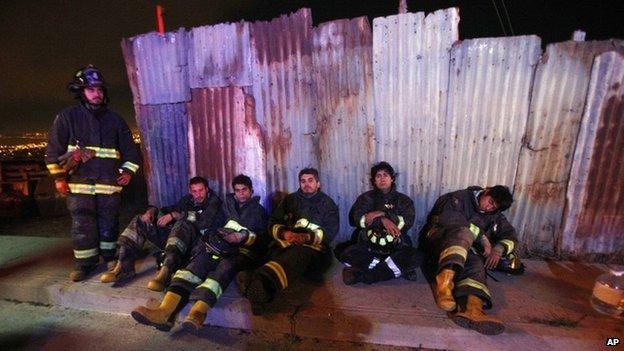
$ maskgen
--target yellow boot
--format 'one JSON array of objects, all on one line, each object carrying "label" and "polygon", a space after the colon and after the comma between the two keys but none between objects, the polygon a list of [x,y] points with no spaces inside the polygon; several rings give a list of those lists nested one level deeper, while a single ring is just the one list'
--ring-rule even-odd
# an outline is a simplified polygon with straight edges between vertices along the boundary
[{"label": "yellow boot", "polygon": [[450,312],[456,309],[456,303],[452,293],[454,286],[453,280],[455,275],[455,271],[451,269],[444,269],[440,271],[436,277],[436,284],[434,288],[434,296],[438,307],[445,311]]},{"label": "yellow boot", "polygon": [[171,274],[170,269],[166,266],[162,266],[155,278],[154,278],[148,282],[147,288],[154,291],[162,291],[168,286],[170,279]]},{"label": "yellow boot", "polygon": [[185,330],[192,331],[199,330],[202,326],[206,318],[209,307],[207,303],[201,300],[197,300],[193,305],[186,318],[182,325]]},{"label": "yellow boot", "polygon": [[100,276],[100,279],[102,283],[107,283],[116,282],[120,273],[121,273],[121,260],[117,260],[115,266],[111,269],[104,273]]},{"label": "yellow boot", "polygon": [[472,329],[482,334],[489,335],[496,335],[502,333],[505,328],[503,322],[494,317],[486,315],[483,311],[483,302],[480,297],[473,295],[468,295],[465,309],[461,307],[461,311],[456,314],[452,317],[453,321],[460,326],[468,329]]},{"label": "yellow boot", "polygon": [[176,317],[174,314],[178,308],[182,301],[182,297],[179,295],[172,292],[167,292],[164,297],[160,305],[156,309],[152,309],[142,306],[136,307],[131,313],[132,317],[141,324],[151,325],[160,330],[169,331],[173,325]]}]

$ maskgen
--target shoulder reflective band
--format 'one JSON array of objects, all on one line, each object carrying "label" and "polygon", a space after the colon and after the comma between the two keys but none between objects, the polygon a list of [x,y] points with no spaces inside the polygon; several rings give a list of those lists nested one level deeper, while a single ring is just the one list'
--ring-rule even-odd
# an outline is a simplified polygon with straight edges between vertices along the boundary
[{"label": "shoulder reflective band", "polygon": [[220,285],[216,280],[209,278],[207,278],[204,282],[200,284],[197,288],[204,288],[209,290],[212,291],[217,299],[221,296],[222,292],[222,289]]},{"label": "shoulder reflective band", "polygon": [[440,263],[442,260],[451,255],[458,255],[462,257],[465,262],[465,260],[467,256],[467,251],[464,247],[455,245],[447,248],[441,252],[438,262]]},{"label": "shoulder reflective band", "polygon": [[472,232],[475,238],[479,235],[480,231],[480,228],[477,226],[471,223],[470,222],[469,228],[470,232]]},{"label": "shoulder reflective band", "polygon": [[[102,158],[107,158],[120,159],[120,154],[118,150],[113,148],[106,148],[94,146],[87,146],[82,148],[86,149],[91,150],[95,152],[95,157]],[[73,145],[68,145],[67,151],[69,152],[73,151],[77,149],[77,146]]]},{"label": "shoulder reflective band", "polygon": [[481,291],[491,300],[491,296],[488,287],[483,284],[475,280],[468,278],[466,278],[456,283],[455,288],[457,288],[461,286],[469,286]]},{"label": "shoulder reflective band", "polygon": [[100,255],[99,254],[99,250],[98,248],[94,248],[92,249],[78,250],[74,249],[74,257],[77,259],[84,259],[96,256]]},{"label": "shoulder reflective band", "polygon": [[138,166],[137,164],[127,161],[123,163],[121,167],[124,168],[125,168],[133,172],[134,173],[136,173],[139,168],[139,164]]},{"label": "shoulder reflective band", "polygon": [[172,278],[173,279],[178,280],[182,280],[191,283],[195,285],[202,283],[202,280],[191,272],[191,271],[183,269],[179,269],[181,270],[177,270]]},{"label": "shoulder reflective band", "polygon": [[175,246],[181,253],[185,253],[187,248],[187,246],[182,240],[177,237],[172,236],[168,238],[166,244],[166,248],[168,247]]},{"label": "shoulder reflective band", "polygon": [[69,183],[70,192],[76,194],[85,194],[92,195],[101,194],[110,195],[119,192],[121,192],[122,188],[121,186],[110,185],[106,184],[87,184],[73,183]]},{"label": "shoulder reflective band", "polygon": [[116,242],[114,242],[100,241],[100,249],[103,250],[112,250],[116,249]]},{"label": "shoulder reflective band", "polygon": [[51,163],[53,164],[47,164],[46,166],[51,175],[55,175],[66,172],[65,171],[65,170],[57,164],[55,163]]},{"label": "shoulder reflective band", "polygon": [[405,225],[405,221],[403,217],[403,216],[398,215],[397,218],[398,216],[398,222],[397,226],[399,230],[403,229],[403,228]]},{"label": "shoulder reflective band", "polygon": [[288,280],[285,272],[283,268],[278,262],[274,261],[268,261],[264,266],[271,270],[277,277],[282,287],[282,289],[286,289],[288,285]]},{"label": "shoulder reflective band", "polygon": [[506,250],[505,254],[509,254],[509,253],[513,252],[515,245],[513,241],[508,239],[503,239],[498,242],[504,246],[505,246]]},{"label": "shoulder reflective band", "polygon": [[225,224],[224,228],[231,229],[235,231],[248,230],[248,229],[240,224],[236,221],[232,219],[231,219]]}]

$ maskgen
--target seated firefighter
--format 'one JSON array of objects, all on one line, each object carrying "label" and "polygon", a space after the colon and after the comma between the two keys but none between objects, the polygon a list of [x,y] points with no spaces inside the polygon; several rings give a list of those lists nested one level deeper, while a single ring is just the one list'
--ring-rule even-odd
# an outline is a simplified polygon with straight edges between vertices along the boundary
[{"label": "seated firefighter", "polygon": [[360,282],[369,284],[400,277],[410,280],[415,280],[417,275],[416,271],[420,264],[418,257],[419,253],[411,244],[411,240],[407,234],[414,222],[415,214],[414,203],[408,196],[396,191],[396,175],[391,165],[386,162],[380,162],[372,167],[370,173],[370,180],[374,189],[361,194],[353,205],[349,213],[349,219],[350,225],[356,228],[352,239],[353,243],[342,250],[337,250],[337,258],[345,264],[342,276],[344,284],[350,285]]},{"label": "seated firefighter", "polygon": [[205,235],[197,253],[186,267],[175,272],[170,285],[159,307],[152,309],[141,306],[132,311],[132,317],[143,324],[152,325],[161,330],[170,330],[180,310],[190,301],[195,301],[188,315],[183,323],[183,327],[188,330],[198,330],[203,324],[209,308],[213,306],[232,281],[237,271],[256,268],[266,253],[266,247],[270,239],[266,233],[267,217],[265,209],[260,205],[258,196],[252,197],[253,192],[252,181],[247,175],[237,175],[232,182],[234,193],[227,195],[223,208],[225,220],[221,220],[221,227]]},{"label": "seated firefighter", "polygon": [[300,187],[298,191],[287,195],[274,210],[269,220],[269,230],[273,238],[270,253],[271,260],[259,268],[240,272],[237,276],[237,282],[240,293],[251,302],[252,312],[257,315],[264,313],[266,308],[266,304],[273,300],[278,292],[282,291],[298,278],[304,275],[317,277],[326,271],[331,264],[332,258],[329,244],[337,232],[339,224],[338,207],[330,197],[321,191],[318,171],[313,168],[305,168],[300,171],[298,176]]},{"label": "seated firefighter", "polygon": [[504,332],[504,325],[500,320],[483,312],[483,308],[489,309],[492,305],[492,299],[486,283],[486,269],[495,269],[501,262],[501,258],[512,254],[516,243],[516,231],[502,213],[511,206],[513,199],[509,189],[505,186],[498,185],[484,189],[476,186],[442,195],[436,202],[428,217],[428,221],[421,234],[422,244],[430,257],[429,263],[436,273],[434,288],[434,296],[438,307],[447,312],[453,312],[452,318],[455,323],[465,328],[473,329],[482,334],[494,335]]},{"label": "seated firefighter", "polygon": [[177,204],[171,208],[165,208],[161,217],[157,218],[157,208],[149,207],[145,213],[134,218],[120,236],[118,242],[118,259],[116,264],[112,269],[101,276],[101,281],[105,283],[128,279],[135,274],[134,264],[140,250],[146,246],[157,252],[164,248],[164,254],[158,259],[160,268],[156,276],[148,282],[148,289],[161,292],[169,283],[171,274],[179,268],[184,266],[193,255],[193,250],[203,232],[216,228],[217,222],[221,216],[221,199],[211,191],[205,178],[201,177],[195,177],[189,180],[189,194],[183,196]]}]

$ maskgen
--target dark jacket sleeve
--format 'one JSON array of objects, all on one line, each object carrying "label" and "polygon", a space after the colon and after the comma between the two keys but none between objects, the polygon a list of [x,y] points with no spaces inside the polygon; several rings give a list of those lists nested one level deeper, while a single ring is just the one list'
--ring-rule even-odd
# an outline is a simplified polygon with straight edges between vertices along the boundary
[{"label": "dark jacket sleeve", "polygon": [[49,132],[48,141],[45,153],[45,163],[51,175],[55,178],[65,178],[67,175],[66,170],[61,167],[59,163],[59,157],[63,156],[67,151],[67,146],[69,142],[70,133],[68,121],[63,114],[57,115]]},{"label": "dark jacket sleeve", "polygon": [[202,213],[197,215],[196,220],[194,224],[200,230],[206,230],[213,231],[222,226],[225,225],[227,218],[222,208],[222,201],[216,196],[210,196],[208,204],[203,209]]},{"label": "dark jacket sleeve", "polygon": [[140,158],[138,150],[133,140],[132,134],[126,122],[121,118],[121,117],[119,118],[118,135],[119,145],[121,157],[121,168],[128,171],[132,173],[136,173],[139,168],[140,164]]},{"label": "dark jacket sleeve", "polygon": [[372,198],[365,193],[360,195],[352,206],[349,212],[349,224],[353,227],[359,228],[363,228],[366,226],[363,219],[364,215],[369,212],[373,210],[374,204]]},{"label": "dark jacket sleeve", "polygon": [[455,196],[449,196],[449,198],[444,202],[442,206],[441,211],[438,216],[438,224],[448,229],[462,227],[469,227],[469,223],[466,217],[464,209],[462,200]]},{"label": "dark jacket sleeve", "polygon": [[320,224],[325,233],[323,240],[328,246],[332,242],[336,235],[338,231],[339,227],[339,213],[338,208],[334,201],[330,198],[328,196],[324,202],[323,215],[322,223]]},{"label": "dark jacket sleeve", "polygon": [[415,209],[414,202],[407,196],[401,195],[398,202],[398,207],[396,211],[396,215],[401,216],[399,219],[397,224],[401,224],[401,217],[403,220],[403,225],[400,229],[404,234],[413,226],[415,219]]},{"label": "dark jacket sleeve", "polygon": [[492,244],[495,248],[497,246],[503,249],[502,255],[506,255],[514,251],[515,247],[517,243],[517,234],[515,228],[511,225],[503,214],[499,214],[497,221],[497,229],[492,238],[493,240]]},{"label": "dark jacket sleeve", "polygon": [[289,197],[284,198],[272,212],[269,218],[268,223],[268,233],[270,237],[278,241],[282,239],[280,235],[286,225],[284,218],[286,214],[287,208],[287,204]]}]

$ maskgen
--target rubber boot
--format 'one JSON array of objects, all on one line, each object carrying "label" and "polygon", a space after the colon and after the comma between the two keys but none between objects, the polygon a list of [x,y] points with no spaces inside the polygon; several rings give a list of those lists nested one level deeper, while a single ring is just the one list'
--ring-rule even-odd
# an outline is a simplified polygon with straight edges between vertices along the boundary
[{"label": "rubber boot", "polygon": [[465,308],[460,307],[461,311],[455,314],[452,318],[455,323],[463,328],[472,329],[482,334],[489,335],[496,335],[503,332],[505,328],[501,320],[493,316],[486,315],[483,311],[483,302],[481,298],[475,295],[468,295]]},{"label": "rubber boot", "polygon": [[275,291],[270,281],[266,278],[261,275],[256,273],[253,276],[248,286],[246,294],[251,304],[252,314],[257,315],[261,315],[266,312],[268,303],[272,300],[275,293]]},{"label": "rubber boot", "polygon": [[89,274],[90,273],[97,267],[95,266],[77,266],[76,268],[69,273],[69,277],[72,281],[76,282],[81,281],[86,279]]},{"label": "rubber boot", "polygon": [[447,268],[442,270],[437,274],[436,278],[436,284],[434,288],[434,295],[437,306],[441,309],[445,311],[450,312],[455,310],[457,305],[454,298],[452,293],[454,286],[453,280],[455,276],[455,271]]},{"label": "rubber boot", "polygon": [[148,282],[147,288],[154,291],[163,291],[169,284],[171,276],[171,270],[166,266],[162,266],[154,278]]},{"label": "rubber boot", "polygon": [[206,318],[209,307],[207,303],[201,300],[197,300],[193,305],[182,325],[183,328],[188,331],[194,331],[199,330],[202,326]]},{"label": "rubber boot", "polygon": [[181,296],[172,292],[167,292],[164,297],[160,305],[156,309],[152,309],[142,306],[135,308],[131,313],[132,317],[141,324],[149,325],[153,326],[162,331],[169,331],[173,326],[177,313],[183,306],[179,306],[184,303]]},{"label": "rubber boot", "polygon": [[247,290],[251,282],[253,274],[253,272],[249,270],[243,270],[245,271],[240,271],[236,276],[237,287],[238,291],[243,297],[247,297]]},{"label": "rubber boot", "polygon": [[342,279],[344,284],[347,285],[353,285],[359,282],[364,282],[363,275],[361,271],[352,267],[344,267],[342,273]]},{"label": "rubber boot", "polygon": [[124,266],[128,266],[128,264],[123,264],[121,260],[117,260],[115,266],[110,270],[106,272],[101,275],[100,279],[102,283],[111,283],[115,282],[122,281],[132,278],[135,274],[134,270],[127,269],[129,268],[124,269]]}]

